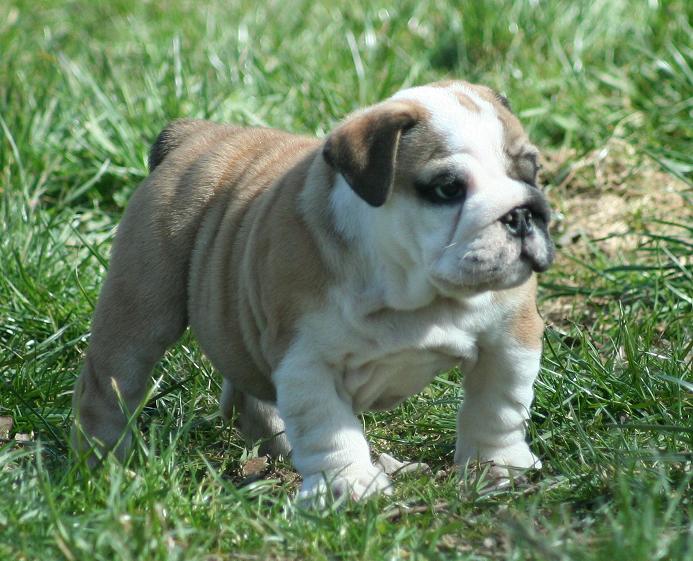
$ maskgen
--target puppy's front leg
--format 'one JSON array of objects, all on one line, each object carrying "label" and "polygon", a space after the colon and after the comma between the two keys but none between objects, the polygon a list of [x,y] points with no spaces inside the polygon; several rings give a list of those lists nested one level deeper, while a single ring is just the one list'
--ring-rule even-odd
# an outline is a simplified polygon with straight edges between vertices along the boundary
[{"label": "puppy's front leg", "polygon": [[390,492],[390,481],[383,471],[372,464],[369,449],[361,424],[354,413],[349,398],[340,394],[337,388],[337,373],[319,358],[310,354],[310,345],[295,344],[273,376],[276,387],[279,412],[285,423],[287,435],[291,444],[293,463],[304,479],[299,495],[301,499],[314,498],[323,503],[330,489],[334,497],[346,495],[355,501],[378,492]]},{"label": "puppy's front leg", "polygon": [[465,375],[464,385],[465,389],[464,401],[458,413],[455,462],[462,467],[470,460],[492,461],[495,465],[494,474],[505,478],[515,468],[541,468],[541,462],[531,451],[525,440],[525,428],[534,394],[532,387],[540,366],[541,348],[528,348],[508,338],[503,341],[480,348],[477,364]]}]

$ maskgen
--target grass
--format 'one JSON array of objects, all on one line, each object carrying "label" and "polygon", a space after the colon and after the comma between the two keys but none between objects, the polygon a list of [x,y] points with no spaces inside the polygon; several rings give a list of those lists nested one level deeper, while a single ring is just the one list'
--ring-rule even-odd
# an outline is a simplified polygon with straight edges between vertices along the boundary
[{"label": "grass", "polygon": [[[0,560],[453,559],[653,561],[693,559],[693,431],[691,217],[693,54],[690,47],[692,7],[684,0],[639,2],[505,1],[448,3],[441,0],[408,0],[379,6],[370,2],[258,2],[11,1],[0,4],[0,418]],[[394,411],[364,416],[373,449],[428,462],[437,476],[408,476],[398,481],[395,496],[321,513],[302,510],[290,500],[298,482],[287,464],[272,464],[263,479],[244,481],[242,466],[253,453],[216,414],[219,379],[187,335],[154,372],[157,383],[142,416],[143,433],[127,466],[110,463],[93,474],[71,464],[65,445],[70,419],[70,394],[89,336],[89,321],[106,268],[113,229],[131,192],[146,173],[147,146],[169,119],[185,116],[267,125],[320,136],[351,109],[378,100],[402,87],[450,76],[487,83],[505,92],[546,156],[544,182],[559,215],[555,237],[564,238],[556,266],[542,277],[541,305],[550,321],[529,435],[546,468],[527,482],[502,492],[485,490],[482,474],[458,484],[452,469],[455,409],[460,396],[459,373],[452,371]],[[611,220],[599,219],[617,203],[626,205],[617,220],[620,230],[601,233]]]}]

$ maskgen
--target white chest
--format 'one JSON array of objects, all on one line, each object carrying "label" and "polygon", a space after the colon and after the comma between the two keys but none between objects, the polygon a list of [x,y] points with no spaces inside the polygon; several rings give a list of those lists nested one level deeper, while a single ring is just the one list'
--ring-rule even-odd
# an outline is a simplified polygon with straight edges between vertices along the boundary
[{"label": "white chest", "polygon": [[422,349],[406,349],[363,364],[346,366],[342,380],[344,389],[351,399],[355,412],[376,409],[388,409],[395,406],[410,396],[419,392],[430,383],[435,375],[450,369],[459,363],[459,359],[434,350]]},{"label": "white chest", "polygon": [[320,322],[326,327],[322,331],[323,341],[321,346],[328,356],[325,357],[336,372],[338,388],[345,398],[350,400],[355,411],[390,408],[412,395],[421,391],[438,374],[460,364],[471,365],[476,361],[478,335],[489,326],[489,309],[485,306],[465,306],[444,300],[420,310],[400,311],[387,310],[364,314],[357,304],[339,306]]}]

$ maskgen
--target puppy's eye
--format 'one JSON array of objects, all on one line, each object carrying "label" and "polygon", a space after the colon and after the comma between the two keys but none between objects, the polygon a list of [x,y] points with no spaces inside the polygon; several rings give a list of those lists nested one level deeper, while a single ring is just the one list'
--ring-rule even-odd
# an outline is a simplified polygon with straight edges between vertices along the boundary
[{"label": "puppy's eye", "polygon": [[435,204],[454,204],[463,201],[466,195],[467,185],[465,178],[457,174],[449,173],[442,173],[431,180],[419,182],[415,185],[419,196],[428,201]]},{"label": "puppy's eye", "polygon": [[452,202],[463,198],[465,193],[464,185],[461,182],[455,181],[454,182],[437,185],[433,190],[432,194],[437,201],[442,202]]}]

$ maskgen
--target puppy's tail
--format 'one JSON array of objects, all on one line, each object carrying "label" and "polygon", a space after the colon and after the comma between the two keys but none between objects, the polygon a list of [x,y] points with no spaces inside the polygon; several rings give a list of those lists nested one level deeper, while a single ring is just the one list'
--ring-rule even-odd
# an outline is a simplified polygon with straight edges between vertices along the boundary
[{"label": "puppy's tail", "polygon": [[185,138],[191,135],[197,129],[204,125],[205,121],[193,119],[180,119],[172,122],[165,127],[160,133],[151,148],[149,153],[148,164],[150,173],[162,162],[169,153],[181,145]]}]

